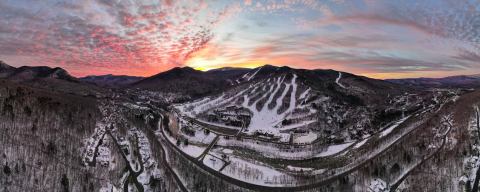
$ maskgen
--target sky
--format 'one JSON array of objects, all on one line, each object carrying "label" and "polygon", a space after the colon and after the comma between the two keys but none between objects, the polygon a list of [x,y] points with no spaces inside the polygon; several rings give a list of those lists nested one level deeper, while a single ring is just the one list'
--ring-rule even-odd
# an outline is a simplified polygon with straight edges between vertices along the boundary
[{"label": "sky", "polygon": [[1,0],[0,5],[0,60],[17,67],[22,65],[62,67],[75,76],[114,74],[119,75],[150,76],[175,67],[189,66],[202,71],[222,67],[245,67],[252,68],[267,64],[309,69],[333,69],[376,78],[437,77],[465,74],[480,74],[480,0],[333,0],[210,0],[179,1],[175,0],[84,0],[80,1],[52,0],[32,1],[18,0]]}]

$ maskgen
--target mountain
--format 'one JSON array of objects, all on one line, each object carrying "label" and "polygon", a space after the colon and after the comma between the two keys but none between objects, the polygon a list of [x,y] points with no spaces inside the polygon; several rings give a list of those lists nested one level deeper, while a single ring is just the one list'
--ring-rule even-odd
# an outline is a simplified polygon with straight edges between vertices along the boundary
[{"label": "mountain", "polygon": [[56,79],[68,81],[73,82],[79,82],[76,78],[72,76],[65,70],[61,68],[57,67],[53,68],[45,66],[24,66],[17,68],[10,66],[0,60],[0,78],[6,78],[10,80],[18,82],[29,81],[37,79]]},{"label": "mountain", "polygon": [[87,76],[79,79],[81,80],[81,81],[95,84],[96,85],[104,87],[123,87],[127,85],[129,85],[138,81],[142,80],[144,77],[130,76],[122,75],[118,75],[106,74],[108,75],[92,76]]},{"label": "mountain", "polygon": [[219,68],[208,70],[208,72],[220,72],[235,71],[246,71],[250,70],[248,68],[232,67],[221,67],[223,68]]},{"label": "mountain", "polygon": [[7,78],[14,81],[29,81],[37,79],[52,79],[63,80],[71,82],[78,82],[78,79],[72,76],[65,70],[61,68],[57,67],[53,68],[44,66],[37,66],[33,67],[27,66],[21,66],[23,67],[16,68],[13,73],[8,76]]},{"label": "mountain", "polygon": [[72,76],[65,70],[59,67],[54,68],[46,66],[24,66],[16,68],[8,65],[2,62],[0,64],[0,78],[6,80],[13,82],[31,86],[37,88],[48,89],[66,93],[81,95],[99,96],[103,91],[99,87],[82,82],[77,78]]},{"label": "mountain", "polygon": [[131,88],[138,88],[163,92],[183,94],[188,95],[195,98],[201,96],[216,93],[228,87],[232,84],[232,80],[249,70],[245,69],[227,70],[214,70],[203,72],[204,71],[199,71],[189,67],[177,67],[172,69],[147,78],[141,80],[132,84],[131,83]]},{"label": "mountain", "polygon": [[175,107],[181,113],[192,119],[215,124],[230,126],[237,122],[214,117],[217,112],[234,113],[239,112],[249,116],[249,120],[244,124],[246,133],[264,132],[286,139],[290,131],[303,131],[312,130],[320,137],[329,139],[324,140],[331,142],[348,141],[359,138],[377,131],[385,121],[401,117],[402,111],[415,111],[426,98],[417,95],[417,91],[392,83],[332,70],[315,70],[295,69],[287,67],[278,67],[266,65],[248,71],[234,79],[233,84],[218,93],[210,95]]},{"label": "mountain", "polygon": [[8,76],[14,72],[15,68],[9,65],[8,65],[2,61],[0,59],[0,78],[4,78]]},{"label": "mountain", "polygon": [[387,79],[387,81],[403,85],[411,86],[416,87],[423,87],[446,88],[476,88],[480,87],[480,75],[461,75],[459,76],[454,76],[439,78],[418,78],[396,79]]},{"label": "mountain", "polygon": [[[189,68],[176,68],[136,82],[123,89],[105,89],[81,80],[71,79],[67,72],[59,68],[37,67],[15,68],[0,64],[0,71],[7,76],[0,81],[0,191],[263,191],[389,191],[421,191],[427,188],[431,191],[462,191],[479,175],[478,140],[480,91],[452,89],[440,89],[432,91],[332,70],[309,70],[267,65],[253,69],[225,68],[202,72]],[[123,78],[89,77],[100,82],[123,82]],[[182,103],[171,102],[183,94],[191,94],[190,98]],[[103,93],[103,97],[91,97],[80,93]]]}]

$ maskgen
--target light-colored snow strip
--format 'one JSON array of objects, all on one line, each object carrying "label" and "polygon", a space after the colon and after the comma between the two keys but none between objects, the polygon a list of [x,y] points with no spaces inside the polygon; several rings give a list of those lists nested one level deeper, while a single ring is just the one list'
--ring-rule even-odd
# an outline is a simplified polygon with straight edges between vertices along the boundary
[{"label": "light-colored snow strip", "polygon": [[257,70],[251,75],[247,77],[247,81],[249,81],[253,78],[254,78],[257,73],[261,70],[261,67]]},{"label": "light-colored snow strip", "polygon": [[345,89],[347,88],[339,82],[342,77],[342,73],[340,72],[338,72],[339,74],[335,82],[336,82],[336,84]]},{"label": "light-colored snow strip", "polygon": [[233,152],[233,150],[229,149],[223,149],[222,152],[226,154],[232,154]]},{"label": "light-colored snow strip", "polygon": [[288,170],[296,172],[301,172],[312,171],[315,169],[313,168],[297,167],[289,165],[287,167]]},{"label": "light-colored snow strip", "polygon": [[396,122],[392,125],[386,129],[381,132],[380,137],[386,136],[387,135],[391,132],[402,123],[411,116],[407,116],[403,118]]},{"label": "light-colored snow strip", "polygon": [[291,83],[292,85],[292,91],[290,97],[290,103],[289,108],[286,112],[286,113],[290,113],[295,109],[296,105],[296,96],[297,86],[298,86],[296,82],[297,76],[295,73]]},{"label": "light-colored snow strip", "polygon": [[316,122],[316,120],[309,120],[307,121],[302,121],[302,122],[297,124],[293,124],[281,127],[282,128],[278,128],[283,131],[284,131],[292,129],[295,129],[301,127],[306,126],[308,125]]},{"label": "light-colored snow strip", "polygon": [[300,96],[299,98],[300,100],[305,98],[308,93],[310,92],[311,88],[309,88],[303,92]]},{"label": "light-colored snow strip", "polygon": [[327,149],[327,150],[316,155],[314,156],[317,157],[323,157],[333,155],[338,153],[344,150],[353,144],[355,142],[350,142],[352,143],[346,143],[335,145],[330,145]]},{"label": "light-colored snow strip", "polygon": [[286,182],[294,182],[294,178],[292,177],[265,165],[263,165],[258,162],[253,163],[236,157],[231,156],[229,159],[231,162],[221,173],[228,176],[251,183],[259,184],[264,185],[266,184],[276,186],[282,185]]},{"label": "light-colored snow strip", "polygon": [[364,139],[356,144],[355,143],[354,148],[358,148],[365,144],[369,139],[370,138],[366,138]]}]

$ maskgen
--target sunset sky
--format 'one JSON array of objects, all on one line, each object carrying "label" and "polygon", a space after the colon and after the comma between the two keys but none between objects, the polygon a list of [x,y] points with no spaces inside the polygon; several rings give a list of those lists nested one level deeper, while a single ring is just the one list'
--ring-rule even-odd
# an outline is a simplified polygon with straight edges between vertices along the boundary
[{"label": "sunset sky", "polygon": [[0,4],[0,59],[13,66],[32,65],[45,65],[64,68],[76,76],[111,74],[121,74],[141,76],[149,76],[179,66],[190,66],[197,69],[205,70],[227,66],[252,68],[266,64],[312,69],[334,69],[377,78],[429,77],[480,73],[480,0],[403,0],[399,1],[355,0],[294,0],[262,1],[253,0],[237,1],[216,0],[202,1],[151,0],[147,1],[123,0],[88,0],[74,1],[44,0],[40,1],[2,0]]}]

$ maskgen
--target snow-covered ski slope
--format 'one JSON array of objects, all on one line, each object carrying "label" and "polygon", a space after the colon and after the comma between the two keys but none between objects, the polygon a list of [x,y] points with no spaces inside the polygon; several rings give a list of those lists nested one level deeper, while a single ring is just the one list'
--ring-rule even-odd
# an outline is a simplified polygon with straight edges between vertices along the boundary
[{"label": "snow-covered ski slope", "polygon": [[[316,111],[305,104],[311,93],[311,89],[297,81],[298,76],[295,74],[285,74],[260,80],[231,90],[220,95],[211,97],[206,97],[202,99],[181,105],[177,107],[182,113],[194,118],[214,109],[224,108],[228,106],[235,106],[242,107],[249,110],[252,114],[250,123],[245,131],[249,133],[260,132],[273,134],[277,135],[282,128],[282,122],[286,119],[297,119],[300,121],[285,127],[290,129],[307,125],[313,118],[312,116]],[[252,75],[246,74],[248,79],[255,74],[255,71]]]},{"label": "snow-covered ski slope", "polygon": [[[239,77],[231,87],[223,92],[174,106],[181,114],[202,122],[209,122],[213,125],[231,128],[229,121],[233,119],[239,120],[240,115],[234,116],[239,111],[248,111],[249,116],[247,123],[243,123],[237,128],[248,134],[262,133],[280,137],[283,141],[287,140],[292,136],[292,132],[299,133],[295,137],[303,137],[302,134],[308,134],[312,131],[316,133],[318,137],[329,138],[330,141],[337,140],[348,142],[360,139],[364,136],[376,131],[376,126],[371,125],[378,111],[384,111],[387,102],[400,93],[401,89],[395,89],[395,85],[376,80],[331,70],[299,70],[286,67],[263,66],[249,71]],[[225,117],[230,115],[235,117]]]}]

